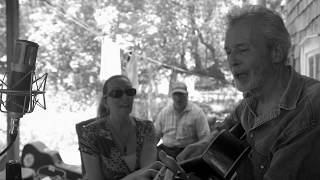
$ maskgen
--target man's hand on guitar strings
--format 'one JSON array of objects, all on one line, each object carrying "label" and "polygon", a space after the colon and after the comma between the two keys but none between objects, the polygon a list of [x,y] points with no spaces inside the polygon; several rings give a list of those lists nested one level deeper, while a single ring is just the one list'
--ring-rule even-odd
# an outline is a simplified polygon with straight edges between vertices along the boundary
[{"label": "man's hand on guitar strings", "polygon": [[187,179],[186,173],[185,172],[178,164],[173,157],[172,157],[168,155],[163,151],[160,151],[159,154],[160,161],[171,171],[172,171],[173,175],[174,176],[178,174],[179,174],[179,176],[183,179]]},{"label": "man's hand on guitar strings", "polygon": [[176,160],[179,162],[185,160],[201,155],[206,149],[210,143],[218,134],[218,132],[214,132],[210,134],[211,135],[202,140],[196,143],[188,145],[181,153],[177,155]]},{"label": "man's hand on guitar strings", "polygon": [[[165,167],[164,164],[159,161],[156,161],[147,167],[140,169],[137,174],[133,176],[133,180],[151,180],[155,178],[158,174],[161,168],[164,167]],[[127,179],[132,179],[132,177],[131,177]]]}]

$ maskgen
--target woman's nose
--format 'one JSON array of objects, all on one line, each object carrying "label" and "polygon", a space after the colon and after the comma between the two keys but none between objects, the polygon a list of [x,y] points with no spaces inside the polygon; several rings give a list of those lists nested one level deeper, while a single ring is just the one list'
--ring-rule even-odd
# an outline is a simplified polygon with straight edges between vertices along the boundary
[{"label": "woman's nose", "polygon": [[133,97],[131,96],[130,96],[125,93],[124,93],[122,97],[120,98],[126,100],[127,100]]}]

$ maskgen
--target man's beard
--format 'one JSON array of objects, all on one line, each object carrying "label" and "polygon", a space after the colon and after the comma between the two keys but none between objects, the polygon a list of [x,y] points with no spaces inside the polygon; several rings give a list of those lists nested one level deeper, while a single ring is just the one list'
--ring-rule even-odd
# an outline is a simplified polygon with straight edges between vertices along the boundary
[{"label": "man's beard", "polygon": [[264,79],[262,78],[256,78],[249,80],[248,83],[244,84],[237,80],[235,80],[235,87],[240,91],[244,93],[253,93],[253,95],[260,86],[261,88],[261,85],[263,81],[260,79]]}]

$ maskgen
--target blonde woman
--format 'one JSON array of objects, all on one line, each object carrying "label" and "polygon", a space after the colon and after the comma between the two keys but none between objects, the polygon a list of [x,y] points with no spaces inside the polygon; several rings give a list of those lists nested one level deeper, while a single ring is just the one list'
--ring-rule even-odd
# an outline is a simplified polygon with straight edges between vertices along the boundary
[{"label": "blonde woman", "polygon": [[98,112],[98,117],[91,123],[83,127],[83,132],[79,136],[79,146],[85,170],[85,176],[90,180],[98,180],[135,179],[147,179],[155,175],[156,171],[159,170],[160,162],[156,162],[156,145],[154,128],[152,122],[148,120],[142,120],[130,115],[136,91],[127,77],[122,75],[117,75],[109,78],[105,83],[103,87],[103,95]]}]

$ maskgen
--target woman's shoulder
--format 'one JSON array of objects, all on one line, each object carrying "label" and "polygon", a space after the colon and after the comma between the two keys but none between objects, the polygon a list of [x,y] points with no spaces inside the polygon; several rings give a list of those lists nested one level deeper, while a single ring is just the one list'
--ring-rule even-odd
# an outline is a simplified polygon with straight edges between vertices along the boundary
[{"label": "woman's shoulder", "polygon": [[143,129],[148,132],[151,131],[153,131],[154,128],[153,123],[151,120],[142,119],[134,117],[133,117],[135,120],[136,124],[138,128]]},{"label": "woman's shoulder", "polygon": [[142,118],[133,117],[136,123],[139,123],[146,126],[149,126],[153,124],[151,120],[141,119]]},{"label": "woman's shoulder", "polygon": [[100,118],[96,118],[90,119],[88,123],[84,125],[81,126],[83,132],[84,130],[84,133],[95,134],[101,134],[102,131],[107,131],[105,124],[105,118],[101,117],[103,118],[98,117]]}]

